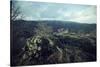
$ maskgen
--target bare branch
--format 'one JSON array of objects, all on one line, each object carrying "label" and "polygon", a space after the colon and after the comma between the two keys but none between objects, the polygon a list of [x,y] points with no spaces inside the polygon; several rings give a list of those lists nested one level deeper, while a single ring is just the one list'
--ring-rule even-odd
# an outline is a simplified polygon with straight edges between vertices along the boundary
[{"label": "bare branch", "polygon": [[53,31],[52,28],[45,23],[38,23],[37,28],[35,28],[35,34],[40,36],[47,37],[51,35]]},{"label": "bare branch", "polygon": [[10,16],[12,21],[14,21],[18,19],[23,19],[23,15],[21,11],[20,12],[20,7],[15,5],[17,4],[13,1],[11,1],[11,16]]}]

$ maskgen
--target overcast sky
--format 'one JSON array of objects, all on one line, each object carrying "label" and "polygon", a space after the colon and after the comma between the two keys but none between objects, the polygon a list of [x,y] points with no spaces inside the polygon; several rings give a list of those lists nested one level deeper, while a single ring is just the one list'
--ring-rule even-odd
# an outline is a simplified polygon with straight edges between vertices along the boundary
[{"label": "overcast sky", "polygon": [[18,1],[17,3],[16,1],[16,6],[20,6],[20,9],[25,17],[24,19],[27,20],[56,20],[69,21],[73,21],[83,23],[96,23],[96,6],[94,5],[85,5],[71,4],[54,3],[39,2],[25,1]]}]

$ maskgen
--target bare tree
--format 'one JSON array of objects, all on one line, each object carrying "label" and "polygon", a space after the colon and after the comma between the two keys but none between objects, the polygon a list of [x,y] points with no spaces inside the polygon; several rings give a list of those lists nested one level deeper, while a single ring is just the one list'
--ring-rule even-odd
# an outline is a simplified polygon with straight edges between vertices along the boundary
[{"label": "bare tree", "polygon": [[51,27],[45,23],[38,23],[37,28],[35,28],[35,34],[40,36],[47,37],[51,35],[52,35],[53,31]]},{"label": "bare tree", "polygon": [[21,7],[17,6],[16,5],[17,2],[15,1],[11,1],[10,10],[11,11],[10,16],[12,21],[14,21],[18,19],[19,17],[19,19],[23,19],[24,17],[24,16],[20,10],[20,8]]}]

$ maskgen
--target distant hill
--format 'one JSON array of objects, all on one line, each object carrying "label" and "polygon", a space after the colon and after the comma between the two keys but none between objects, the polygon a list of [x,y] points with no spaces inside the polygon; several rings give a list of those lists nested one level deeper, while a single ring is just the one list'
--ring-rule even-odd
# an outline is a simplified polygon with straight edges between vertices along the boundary
[{"label": "distant hill", "polygon": [[87,33],[92,32],[96,32],[96,24],[95,23],[93,24],[82,23],[67,21],[58,21],[54,20],[50,21],[52,20],[48,20],[42,21],[44,20],[40,21],[26,21],[22,20],[18,20],[16,21],[15,21],[11,23],[14,28],[15,29],[19,29],[17,30],[22,29],[28,31],[34,30],[34,29],[38,23],[46,23],[53,28],[54,31],[57,31],[57,29],[64,28],[64,29],[68,29],[69,31],[76,32],[82,32]]}]

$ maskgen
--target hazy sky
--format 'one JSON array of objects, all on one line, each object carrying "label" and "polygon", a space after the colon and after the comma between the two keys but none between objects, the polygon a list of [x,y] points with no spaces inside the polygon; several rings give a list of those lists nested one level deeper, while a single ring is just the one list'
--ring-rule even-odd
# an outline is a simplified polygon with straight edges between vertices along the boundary
[{"label": "hazy sky", "polygon": [[25,17],[25,20],[60,20],[69,21],[73,21],[83,23],[96,23],[96,6],[94,5],[84,5],[70,4],[53,3],[39,2],[25,1],[20,1],[16,2],[16,5],[21,7],[20,8],[20,9]]}]

